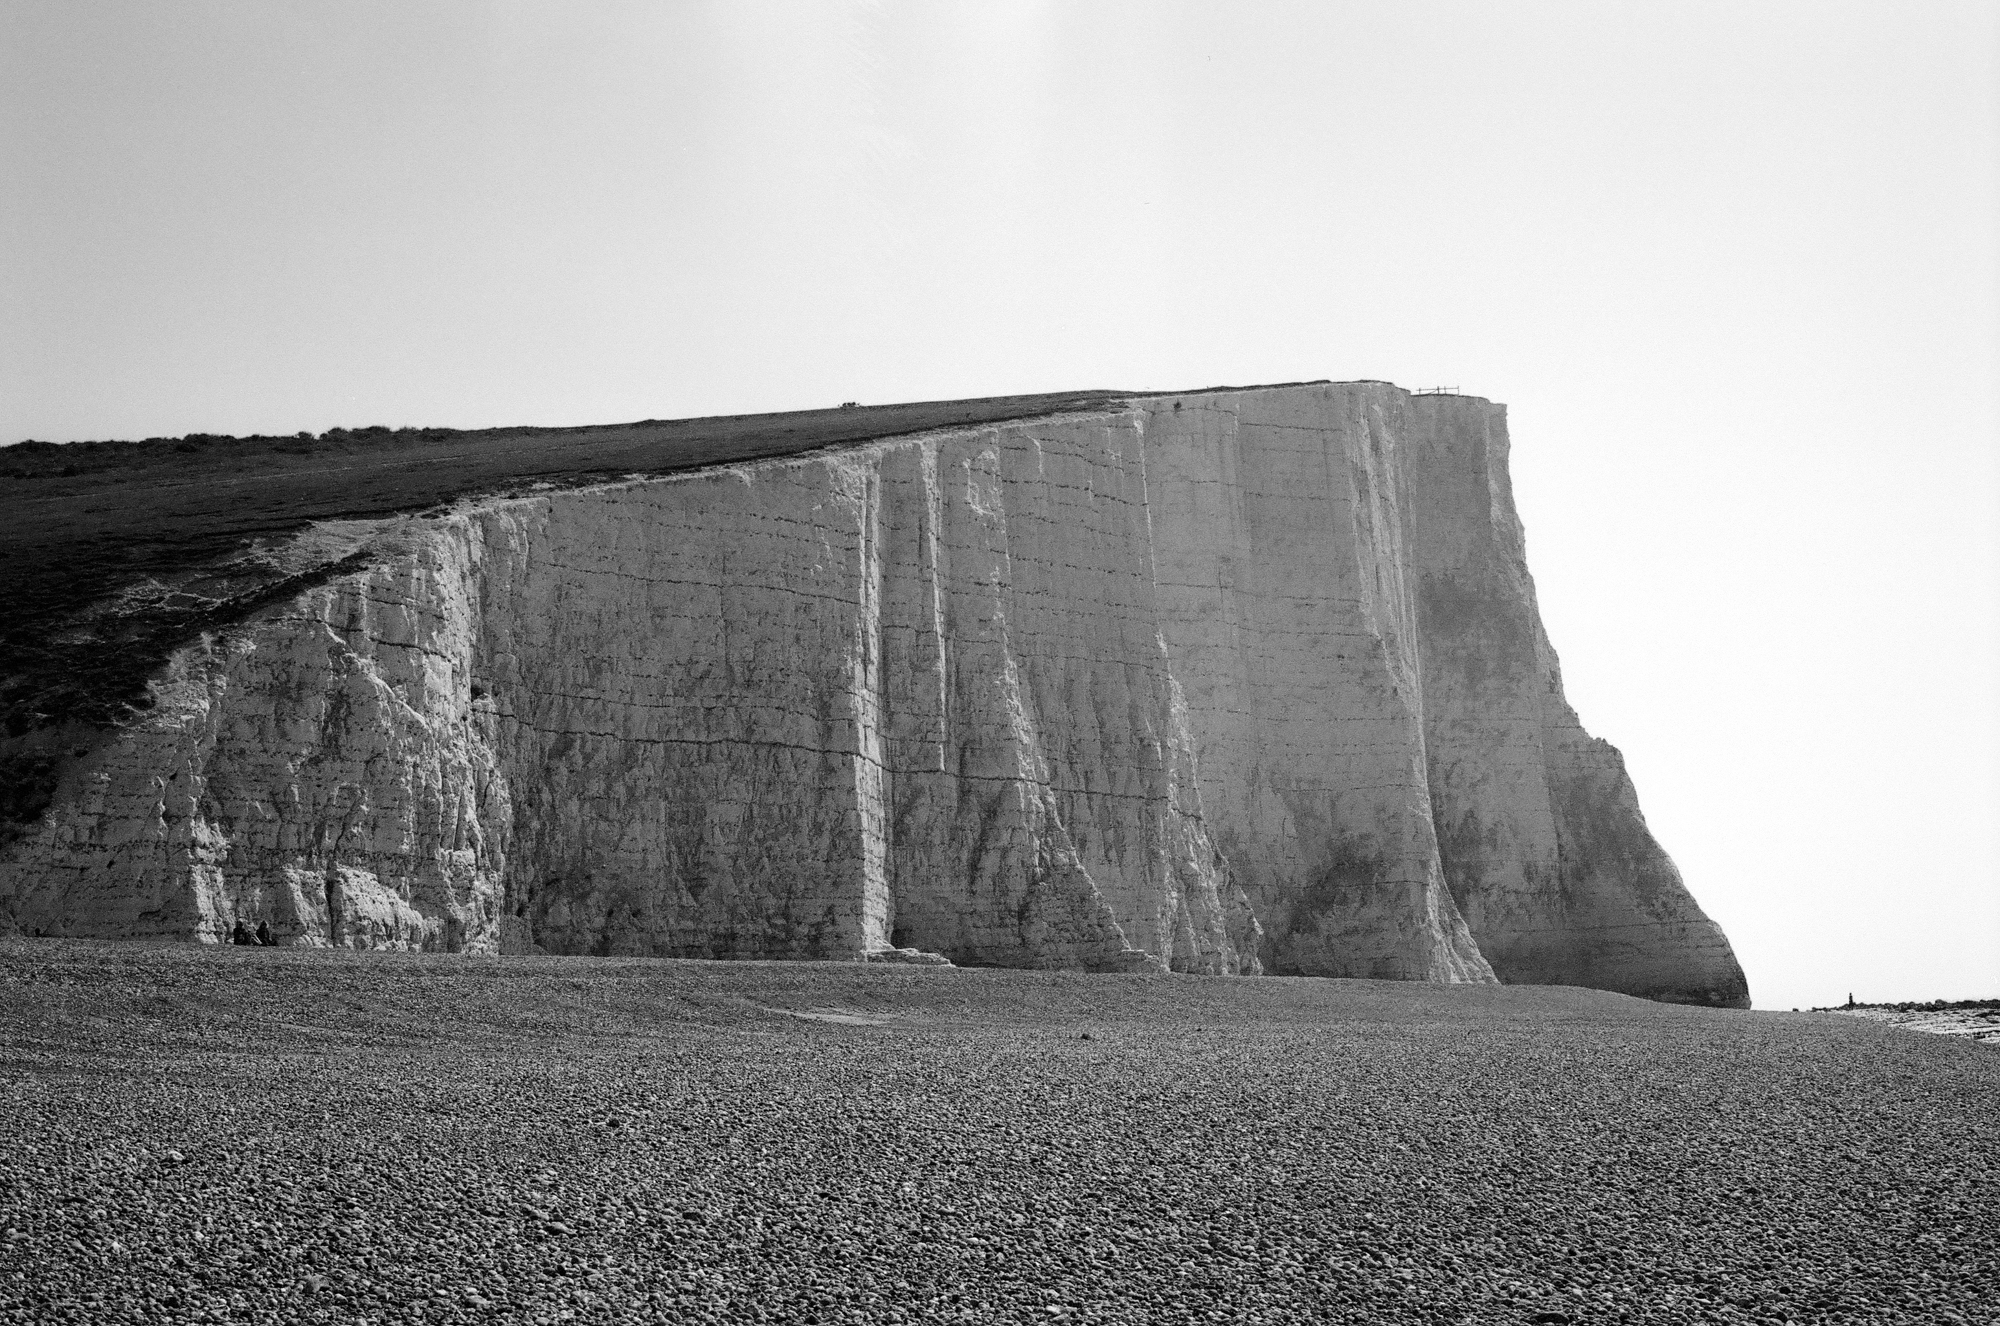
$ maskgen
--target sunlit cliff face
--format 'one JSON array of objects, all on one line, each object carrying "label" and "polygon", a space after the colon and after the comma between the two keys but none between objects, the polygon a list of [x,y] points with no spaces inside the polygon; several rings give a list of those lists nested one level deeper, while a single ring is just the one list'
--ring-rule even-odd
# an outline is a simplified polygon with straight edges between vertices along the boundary
[{"label": "sunlit cliff face", "polygon": [[1579,984],[1691,1002],[1747,1003],[1741,970],[1646,829],[1617,752],[1581,730],[1540,624],[1508,481],[1504,409],[1473,397],[1416,397],[1383,383],[1205,393],[458,508],[364,530],[364,564],[177,655],[154,682],[155,708],[77,757],[47,812],[0,864],[0,915],[27,933],[227,940],[240,920],[292,944],[759,958],[846,958],[897,948],[994,965]]}]

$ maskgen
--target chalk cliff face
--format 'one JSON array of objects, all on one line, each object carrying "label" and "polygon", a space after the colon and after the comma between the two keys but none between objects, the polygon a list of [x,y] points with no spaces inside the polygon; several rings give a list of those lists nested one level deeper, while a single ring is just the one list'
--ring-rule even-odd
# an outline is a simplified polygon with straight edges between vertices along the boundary
[{"label": "chalk cliff face", "polygon": [[1697,1002],[1745,1003],[1741,970],[1646,829],[1616,752],[1579,727],[1540,626],[1507,480],[1503,411],[1473,397],[1414,397],[1381,383],[1148,397],[1111,410],[900,438],[777,460],[502,500],[316,534],[318,556],[358,566],[175,655],[143,718],[77,745],[52,804],[0,863],[0,922],[29,932],[222,940],[243,920],[296,944],[728,957],[841,957],[912,947],[979,964],[1574,983]]}]

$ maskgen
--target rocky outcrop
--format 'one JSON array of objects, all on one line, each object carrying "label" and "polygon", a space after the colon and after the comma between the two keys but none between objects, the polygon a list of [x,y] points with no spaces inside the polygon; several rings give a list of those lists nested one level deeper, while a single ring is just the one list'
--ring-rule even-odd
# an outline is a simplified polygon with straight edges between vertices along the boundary
[{"label": "rocky outcrop", "polygon": [[966,964],[1575,983],[1703,1003],[1744,1003],[1741,971],[1646,829],[1616,753],[1577,725],[1538,618],[1507,481],[1504,412],[1472,397],[1414,397],[1384,384],[1338,384],[1138,399],[1114,409],[893,439],[769,461],[458,506],[314,535],[343,570],[174,655],[144,716],[74,746],[47,810],[0,862],[0,913],[27,932],[224,940],[240,918],[296,944],[776,958],[932,953]]}]

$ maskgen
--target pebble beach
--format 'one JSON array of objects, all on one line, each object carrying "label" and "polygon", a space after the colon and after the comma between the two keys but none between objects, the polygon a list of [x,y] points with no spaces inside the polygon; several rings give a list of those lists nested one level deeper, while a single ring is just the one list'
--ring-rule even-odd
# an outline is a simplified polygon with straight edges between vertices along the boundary
[{"label": "pebble beach", "polygon": [[1242,979],[826,964],[460,956],[17,940],[0,942],[0,1322],[1399,1322],[1432,1323],[1993,1322],[2000,1266],[2000,1049],[1839,1015],[1698,1010],[1573,988],[1417,985],[1299,978]]}]

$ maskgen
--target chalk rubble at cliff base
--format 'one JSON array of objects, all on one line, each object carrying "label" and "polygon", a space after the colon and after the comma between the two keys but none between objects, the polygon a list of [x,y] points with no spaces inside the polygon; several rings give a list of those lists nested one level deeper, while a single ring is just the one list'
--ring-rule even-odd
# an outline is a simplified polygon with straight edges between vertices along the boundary
[{"label": "chalk rubble at cliff base", "polygon": [[150,710],[80,746],[42,817],[0,858],[0,918],[19,933],[225,941],[242,925],[296,946],[738,958],[929,955],[966,965],[1577,984],[1685,1002],[1746,1005],[1742,971],[1646,827],[1617,751],[1580,727],[1540,622],[1508,479],[1504,408],[1476,398],[1424,396],[1365,382],[1134,398],[1120,408],[888,439],[779,459],[459,505],[310,535],[356,567],[180,649],[152,681]]}]

